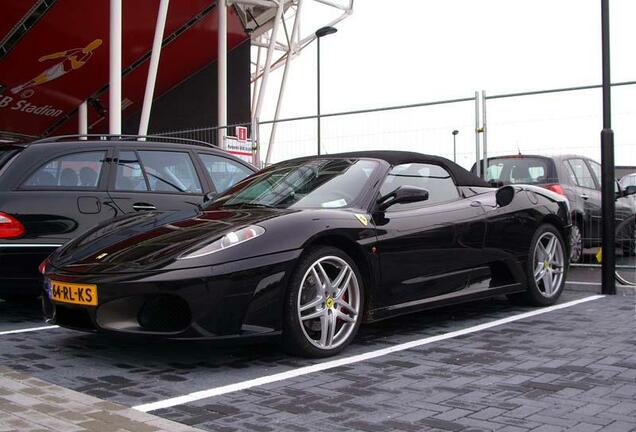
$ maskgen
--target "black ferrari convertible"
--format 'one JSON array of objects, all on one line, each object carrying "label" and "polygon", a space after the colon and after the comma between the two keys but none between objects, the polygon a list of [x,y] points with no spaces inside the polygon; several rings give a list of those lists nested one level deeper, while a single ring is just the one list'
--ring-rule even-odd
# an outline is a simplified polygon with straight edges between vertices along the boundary
[{"label": "black ferrari convertible", "polygon": [[228,191],[210,199],[201,209],[184,212],[150,212],[127,216],[99,226],[57,250],[41,267],[45,277],[44,311],[49,322],[73,329],[197,339],[258,335],[282,335],[283,344],[293,353],[316,357],[336,354],[353,340],[360,324],[433,307],[504,294],[515,300],[537,305],[552,305],[561,294],[566,277],[570,220],[567,200],[543,187],[516,185],[496,189],[447,159],[408,152],[382,151],[308,157],[278,163],[243,180]]}]

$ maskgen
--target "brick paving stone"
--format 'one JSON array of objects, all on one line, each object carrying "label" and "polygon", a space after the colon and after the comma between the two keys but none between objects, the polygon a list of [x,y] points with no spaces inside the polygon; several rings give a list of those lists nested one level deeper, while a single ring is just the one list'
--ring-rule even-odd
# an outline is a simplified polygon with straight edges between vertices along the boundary
[{"label": "brick paving stone", "polygon": [[[191,427],[222,432],[253,430],[290,432],[413,431],[425,430],[448,431],[545,432],[567,430],[614,432],[636,431],[636,348],[633,325],[634,295],[606,298],[470,334],[363,362],[154,412],[153,420],[144,421],[146,414],[127,410],[124,405],[132,406],[252,378],[314,363],[306,360],[287,357],[276,348],[257,346],[220,350],[180,347],[157,345],[137,347],[115,339],[54,332],[55,343],[39,333],[0,339],[0,362],[19,371],[0,373],[0,429],[23,430],[25,414],[34,411],[39,418],[63,416],[62,421],[90,430],[126,431],[125,422],[141,422],[140,431],[193,431]],[[482,323],[534,309],[512,306],[498,299],[400,318],[363,327],[360,336],[345,355],[363,352]],[[59,393],[49,383],[38,386],[28,374],[81,392]],[[74,364],[83,358],[92,365],[86,369]],[[50,371],[35,364],[63,365]],[[12,414],[4,424],[5,413]]]}]

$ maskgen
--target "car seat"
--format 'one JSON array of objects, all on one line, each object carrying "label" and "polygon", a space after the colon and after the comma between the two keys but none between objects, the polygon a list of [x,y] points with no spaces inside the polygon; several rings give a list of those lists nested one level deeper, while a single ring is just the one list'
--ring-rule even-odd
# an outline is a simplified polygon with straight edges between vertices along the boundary
[{"label": "car seat", "polygon": [[526,181],[530,181],[531,177],[528,165],[515,165],[512,170],[511,175],[511,182],[514,183],[522,182]]},{"label": "car seat", "polygon": [[61,172],[60,179],[60,186],[73,187],[78,186],[78,176],[74,170],[70,168],[66,168]]},{"label": "car seat", "polygon": [[92,168],[88,167],[84,167],[80,169],[79,176],[81,186],[86,187],[96,187],[97,185],[98,175],[96,171]]}]

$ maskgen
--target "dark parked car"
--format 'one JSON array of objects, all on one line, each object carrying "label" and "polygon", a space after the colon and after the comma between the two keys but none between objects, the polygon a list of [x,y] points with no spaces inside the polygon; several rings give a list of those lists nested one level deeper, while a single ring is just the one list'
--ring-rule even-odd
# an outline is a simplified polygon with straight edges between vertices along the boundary
[{"label": "dark parked car", "polygon": [[100,331],[182,338],[211,338],[232,335],[282,335],[285,346],[294,353],[318,357],[338,353],[353,339],[360,324],[437,306],[503,294],[537,305],[552,305],[561,294],[566,276],[570,218],[566,198],[537,186],[507,186],[497,190],[447,159],[414,153],[386,151],[353,153],[303,158],[276,164],[238,183],[201,210],[193,209],[179,213],[149,212],[99,226],[56,251],[44,264],[45,283],[44,310],[49,322],[84,331]]},{"label": "dark parked car", "polygon": [[40,294],[42,281],[37,267],[53,250],[97,224],[126,214],[152,210],[181,210],[193,208],[203,204],[207,194],[223,191],[256,170],[252,166],[224,152],[201,143],[165,142],[150,138],[145,142],[129,139],[80,141],[76,139],[60,139],[42,140],[27,144],[0,144],[0,298],[34,297]]},{"label": "dark parked car", "polygon": [[[572,211],[573,225],[571,232],[571,262],[579,262],[582,258],[583,248],[596,247],[601,246],[601,167],[599,163],[584,156],[576,155],[541,156],[537,155],[511,155],[489,158],[485,179],[493,184],[507,185],[512,184],[535,184],[567,197]],[[636,203],[633,199],[619,196],[616,201],[616,219],[622,230],[632,232],[636,213]],[[625,254],[634,254],[634,242],[628,239],[630,233],[620,232],[617,239]],[[617,192],[624,191],[617,183]],[[473,165],[472,173],[477,169]]]}]

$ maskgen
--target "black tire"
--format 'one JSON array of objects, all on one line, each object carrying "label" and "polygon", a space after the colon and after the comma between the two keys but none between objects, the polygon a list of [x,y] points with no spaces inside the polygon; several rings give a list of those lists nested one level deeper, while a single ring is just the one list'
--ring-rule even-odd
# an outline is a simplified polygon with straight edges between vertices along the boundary
[{"label": "black tire", "polygon": [[623,256],[628,257],[636,255],[636,221],[634,217],[629,219],[622,222],[617,226],[616,231],[616,243],[621,247]]},{"label": "black tire", "polygon": [[[526,291],[522,293],[507,296],[514,304],[520,304],[538,306],[548,306],[556,303],[563,291],[567,277],[569,257],[564,256],[566,249],[562,234],[557,228],[550,224],[543,224],[537,230],[533,236],[529,250],[525,268],[527,283]],[[560,284],[551,295],[547,296],[542,291],[534,277],[535,267],[534,259],[535,249],[539,240],[548,232],[555,236],[558,241],[563,252],[563,272]]]},{"label": "black tire", "polygon": [[[290,279],[286,292],[283,322],[283,334],[282,338],[283,348],[290,354],[304,357],[321,358],[336,355],[346,348],[355,337],[362,321],[365,302],[365,291],[360,273],[356,264],[346,253],[337,248],[329,246],[319,246],[306,251],[297,265]],[[336,347],[329,349],[320,348],[311,343],[303,329],[298,310],[299,296],[301,292],[301,284],[312,266],[319,260],[327,257],[337,257],[346,262],[352,270],[356,278],[359,292],[359,311],[353,324],[351,332],[347,338]]]},{"label": "black tire", "polygon": [[[569,258],[571,263],[578,263],[582,260],[583,256],[583,251],[584,245],[583,240],[584,236],[582,228],[582,224],[576,222],[572,227],[570,238],[570,249],[571,253]],[[578,236],[578,239],[574,239]]]}]

